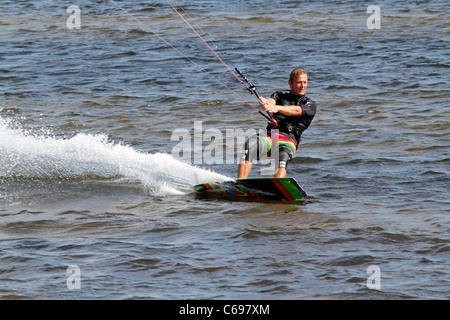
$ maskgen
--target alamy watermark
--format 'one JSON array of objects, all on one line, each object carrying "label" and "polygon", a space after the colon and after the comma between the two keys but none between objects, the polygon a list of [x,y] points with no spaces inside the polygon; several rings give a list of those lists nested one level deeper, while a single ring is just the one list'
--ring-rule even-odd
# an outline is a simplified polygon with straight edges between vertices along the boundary
[{"label": "alamy watermark", "polygon": [[368,29],[381,29],[381,10],[379,6],[375,5],[370,5],[367,9],[367,13],[371,14],[368,18],[366,24]]},{"label": "alamy watermark", "polygon": [[[265,130],[248,129],[246,130],[239,128],[220,130],[216,128],[210,128],[205,131],[203,129],[203,124],[200,120],[194,122],[193,130],[183,129],[177,129],[172,132],[171,142],[178,142],[172,149],[171,153],[174,158],[196,165],[215,165],[226,164],[235,165],[239,164],[243,157],[244,146],[247,140],[258,139],[257,135],[267,135]],[[276,148],[277,139],[273,139],[270,154],[264,157],[260,157],[258,164],[262,164],[261,175],[272,175],[278,164],[278,148]],[[272,130],[272,137],[276,136],[279,130]],[[251,158],[258,158],[256,156]]]},{"label": "alamy watermark", "polygon": [[71,290],[80,290],[81,288],[81,270],[79,266],[75,265],[72,265],[67,268],[66,273],[66,274],[70,276],[67,278],[66,284],[68,289]]},{"label": "alamy watermark", "polygon": [[[66,24],[69,30],[77,29],[81,29],[81,11],[79,5],[71,5],[67,8],[66,13],[71,14],[68,18]],[[375,5],[370,5],[367,9],[367,13],[372,14],[368,18],[366,22],[367,28],[372,30],[375,29],[381,29],[381,10],[379,6]]]},{"label": "alamy watermark", "polygon": [[66,24],[68,29],[70,30],[77,29],[81,29],[81,11],[79,6],[75,5],[72,5],[67,8],[66,13],[71,14],[68,18]]},{"label": "alamy watermark", "polygon": [[367,280],[366,285],[368,289],[375,290],[380,290],[381,288],[381,270],[379,266],[375,265],[372,265],[367,268],[367,274],[371,274],[370,275]]}]

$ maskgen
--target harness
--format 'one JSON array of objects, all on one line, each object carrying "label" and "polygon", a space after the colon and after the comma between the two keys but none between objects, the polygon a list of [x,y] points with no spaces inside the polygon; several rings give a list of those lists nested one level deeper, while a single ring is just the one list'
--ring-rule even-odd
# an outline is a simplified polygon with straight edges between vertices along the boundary
[{"label": "harness", "polygon": [[271,121],[268,125],[266,129],[269,135],[270,135],[272,130],[278,130],[282,132],[286,133],[294,137],[296,142],[300,142],[302,132],[301,131],[298,127],[290,123],[289,123],[282,121],[278,121],[278,125],[276,127]]}]

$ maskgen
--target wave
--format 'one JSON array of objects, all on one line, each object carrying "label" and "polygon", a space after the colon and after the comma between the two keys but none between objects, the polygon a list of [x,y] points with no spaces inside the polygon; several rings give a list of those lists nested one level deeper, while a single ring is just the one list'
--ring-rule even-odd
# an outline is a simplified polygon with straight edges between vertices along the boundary
[{"label": "wave", "polygon": [[137,150],[130,146],[111,141],[103,134],[89,134],[79,133],[70,138],[62,138],[56,137],[50,133],[32,133],[22,128],[8,119],[0,118],[0,179],[15,180],[78,181],[107,180],[124,182],[132,184],[138,183],[153,196],[160,196],[187,193],[193,185],[211,180],[222,181],[232,179],[223,175],[191,165],[181,161],[166,153],[158,153],[150,154]]}]

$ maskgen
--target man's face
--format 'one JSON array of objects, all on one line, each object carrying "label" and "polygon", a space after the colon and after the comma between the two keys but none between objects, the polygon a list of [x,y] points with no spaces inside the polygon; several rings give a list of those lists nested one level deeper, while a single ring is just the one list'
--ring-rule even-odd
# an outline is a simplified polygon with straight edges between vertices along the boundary
[{"label": "man's face", "polygon": [[305,95],[308,83],[308,78],[306,74],[302,74],[295,77],[293,81],[289,81],[290,89],[291,87],[291,92],[295,95],[300,95],[298,96]]}]

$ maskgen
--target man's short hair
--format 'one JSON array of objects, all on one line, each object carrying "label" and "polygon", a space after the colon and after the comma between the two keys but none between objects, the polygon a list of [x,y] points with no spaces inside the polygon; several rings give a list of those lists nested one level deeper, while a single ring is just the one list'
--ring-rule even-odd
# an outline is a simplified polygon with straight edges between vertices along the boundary
[{"label": "man's short hair", "polygon": [[292,82],[294,81],[297,76],[302,75],[307,75],[307,71],[303,68],[297,68],[295,69],[291,72],[289,81]]}]

